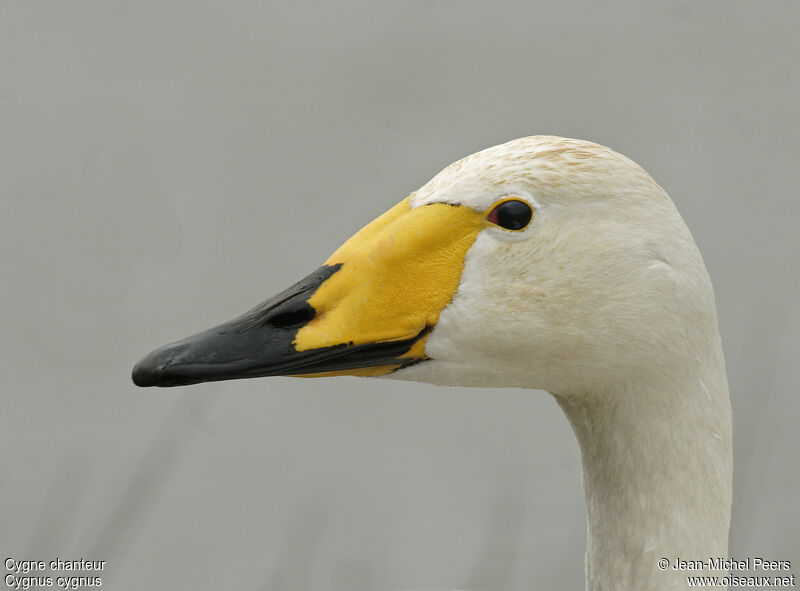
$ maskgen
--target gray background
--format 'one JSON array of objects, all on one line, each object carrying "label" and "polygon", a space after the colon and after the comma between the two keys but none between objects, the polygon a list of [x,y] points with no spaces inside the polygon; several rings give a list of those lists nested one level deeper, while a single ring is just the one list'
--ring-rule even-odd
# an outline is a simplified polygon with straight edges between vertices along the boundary
[{"label": "gray background", "polygon": [[798,436],[798,218],[800,2],[512,3],[428,2],[295,4],[186,2],[1,2],[0,7],[0,387],[0,555],[33,559],[90,557],[110,561],[103,578],[107,589],[557,589],[582,588],[585,523],[577,445],[556,404],[542,392],[452,388],[353,378],[318,380],[274,378],[166,390],[134,388],[128,377],[133,363],[151,348],[232,317],[312,271],[349,235],[462,155],[516,137],[544,132],[586,138],[611,146],[640,162],[671,194],[697,239],[714,281],[734,406],[736,461],[732,555],[793,560],[800,575]]}]

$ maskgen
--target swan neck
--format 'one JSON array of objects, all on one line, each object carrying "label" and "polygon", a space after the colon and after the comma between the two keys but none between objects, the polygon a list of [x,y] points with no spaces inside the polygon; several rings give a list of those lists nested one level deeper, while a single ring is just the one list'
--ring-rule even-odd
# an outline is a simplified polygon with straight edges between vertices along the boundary
[{"label": "swan neck", "polygon": [[709,557],[727,557],[730,516],[732,467],[730,406],[722,353],[719,349],[702,367],[678,377],[673,375],[610,386],[606,389],[574,396],[555,395],[576,433],[581,451],[588,526],[586,561],[587,589],[594,591],[630,589],[640,591],[686,587],[686,572],[658,569],[657,562],[662,558],[702,559],[707,561]]}]

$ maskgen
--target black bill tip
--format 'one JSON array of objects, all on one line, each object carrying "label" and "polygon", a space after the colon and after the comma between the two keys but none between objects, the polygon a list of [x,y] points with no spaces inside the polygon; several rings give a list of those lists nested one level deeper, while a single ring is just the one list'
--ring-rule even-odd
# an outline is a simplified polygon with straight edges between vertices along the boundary
[{"label": "black bill tip", "polygon": [[155,364],[151,363],[148,356],[136,364],[133,369],[131,374],[132,380],[136,386],[145,387],[155,386],[159,383],[161,370]]},{"label": "black bill tip", "polygon": [[180,357],[182,351],[188,347],[186,343],[174,343],[160,348],[147,355],[135,365],[132,371],[132,379],[135,385],[142,387],[188,385],[202,380],[194,379],[185,371],[181,371],[181,365],[174,363],[175,359]]}]

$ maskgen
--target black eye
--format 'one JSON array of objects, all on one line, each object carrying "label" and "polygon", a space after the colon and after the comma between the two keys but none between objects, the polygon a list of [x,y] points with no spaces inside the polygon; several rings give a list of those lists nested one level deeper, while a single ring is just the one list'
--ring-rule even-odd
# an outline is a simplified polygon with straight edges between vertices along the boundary
[{"label": "black eye", "polygon": [[499,204],[492,209],[487,218],[491,222],[504,228],[511,230],[520,230],[526,227],[531,221],[533,214],[532,210],[528,204],[522,201],[516,200],[509,200]]}]

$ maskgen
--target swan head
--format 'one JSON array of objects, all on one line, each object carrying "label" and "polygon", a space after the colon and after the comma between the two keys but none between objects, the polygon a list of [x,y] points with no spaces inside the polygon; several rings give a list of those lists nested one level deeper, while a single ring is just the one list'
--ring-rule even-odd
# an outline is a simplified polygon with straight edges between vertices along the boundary
[{"label": "swan head", "polygon": [[139,386],[165,386],[270,375],[330,376],[335,375],[384,376],[442,384],[524,387],[564,393],[590,391],[600,383],[647,371],[669,371],[694,360],[696,347],[716,325],[711,286],[701,258],[689,232],[668,195],[640,166],[610,149],[590,142],[549,136],[533,136],[485,149],[448,166],[429,182],[354,235],[316,271],[292,287],[232,321],[155,350],[136,365],[132,377]]}]

